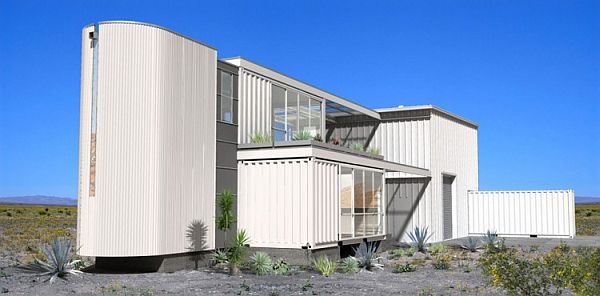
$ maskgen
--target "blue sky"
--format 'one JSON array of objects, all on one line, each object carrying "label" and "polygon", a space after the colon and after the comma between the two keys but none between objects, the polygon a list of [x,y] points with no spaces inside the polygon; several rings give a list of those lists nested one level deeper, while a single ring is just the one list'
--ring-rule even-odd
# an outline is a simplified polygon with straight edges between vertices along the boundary
[{"label": "blue sky", "polygon": [[241,55],[373,108],[421,104],[434,104],[479,123],[480,190],[542,189],[575,189],[577,195],[600,196],[600,1],[391,1],[374,4],[363,1],[317,2],[289,1],[256,2],[211,1],[208,5],[199,1],[26,1],[0,0],[0,196],[42,194],[75,197],[77,193],[79,97],[81,30],[84,25],[103,20],[133,20],[159,24],[217,47],[220,57]]}]

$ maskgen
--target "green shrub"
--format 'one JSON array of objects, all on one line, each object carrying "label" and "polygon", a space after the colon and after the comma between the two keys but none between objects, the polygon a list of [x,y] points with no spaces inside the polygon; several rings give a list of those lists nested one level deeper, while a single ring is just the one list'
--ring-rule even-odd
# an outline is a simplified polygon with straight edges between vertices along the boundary
[{"label": "green shrub", "polygon": [[513,248],[507,248],[501,240],[497,246],[488,244],[480,259],[480,263],[482,267],[482,273],[490,278],[490,284],[502,289],[511,295],[560,295],[564,286],[562,278],[553,276],[552,268],[545,264],[543,258],[520,254]]},{"label": "green shrub", "polygon": [[48,213],[42,210],[39,210],[38,213],[40,216],[48,215],[46,214]]},{"label": "green shrub", "polygon": [[369,153],[369,154],[374,156],[378,156],[382,153],[380,153],[380,149],[376,147],[370,147],[367,149],[367,153]]},{"label": "green shrub", "polygon": [[403,265],[402,264],[395,266],[393,270],[391,271],[394,273],[398,273],[413,272],[416,270],[416,266],[413,265],[409,263]]},{"label": "green shrub", "polygon": [[249,265],[252,272],[258,275],[264,275],[268,274],[273,270],[272,261],[270,257],[267,253],[259,251],[254,254],[254,255],[250,257]]},{"label": "green shrub", "polygon": [[396,259],[405,256],[406,253],[405,252],[404,248],[399,248],[391,250],[387,253],[389,253],[389,256],[387,256],[391,259]]},{"label": "green shrub", "polygon": [[293,140],[299,141],[300,140],[312,140],[313,138],[312,133],[306,130],[302,130],[300,131],[299,131],[294,135]]},{"label": "green shrub", "polygon": [[240,229],[237,233],[231,246],[228,250],[227,257],[230,264],[232,274],[237,274],[237,270],[243,259],[246,255],[247,250],[247,246],[249,239],[244,229]]},{"label": "green shrub", "polygon": [[434,256],[440,254],[445,253],[447,250],[446,246],[440,243],[434,243],[436,244],[432,244],[429,248],[429,252]]},{"label": "green shrub", "polygon": [[211,254],[211,258],[214,263],[217,264],[226,263],[228,262],[227,253],[226,251],[222,250],[217,250]]},{"label": "green shrub", "polygon": [[[230,229],[235,221],[235,217],[233,209],[234,200],[233,193],[228,190],[223,190],[219,195],[217,199],[217,206],[219,210],[219,213],[216,219],[216,224],[217,228],[225,233],[225,240],[228,236],[227,234]],[[224,243],[227,244],[227,242]]]},{"label": "green shrub", "polygon": [[272,267],[275,274],[284,275],[288,274],[288,273],[290,269],[288,262],[283,258],[279,258],[273,263]]},{"label": "green shrub", "polygon": [[349,148],[356,151],[362,151],[360,152],[364,151],[364,146],[362,144],[358,143],[355,143],[351,144]]},{"label": "green shrub", "polygon": [[254,133],[250,135],[250,142],[253,143],[259,144],[264,143],[270,143],[271,141],[271,136],[268,134],[257,132],[259,133]]},{"label": "green shrub", "polygon": [[326,256],[322,256],[313,261],[313,265],[316,271],[320,273],[322,275],[326,277],[327,277],[333,273],[334,273],[337,267],[337,262],[331,260]]},{"label": "green shrub", "polygon": [[350,256],[343,259],[340,265],[340,267],[343,273],[355,273],[359,271],[359,262],[354,257]]},{"label": "green shrub", "polygon": [[429,233],[428,228],[429,227],[421,228],[417,225],[412,232],[408,233],[408,237],[410,238],[412,242],[411,245],[416,248],[417,251],[425,253],[427,248],[427,243],[433,234],[434,233]]},{"label": "green shrub", "polygon": [[412,246],[411,247],[404,250],[405,256],[410,257],[412,257],[417,251],[416,247]]},{"label": "green shrub", "polygon": [[450,267],[450,257],[448,256],[439,256],[435,258],[432,263],[433,267],[437,270],[448,270]]}]

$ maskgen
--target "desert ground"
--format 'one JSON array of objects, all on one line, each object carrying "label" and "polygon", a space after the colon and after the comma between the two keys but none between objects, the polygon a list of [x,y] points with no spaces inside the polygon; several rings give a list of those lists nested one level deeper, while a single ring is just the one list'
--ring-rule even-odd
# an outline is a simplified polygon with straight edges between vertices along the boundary
[{"label": "desert ground", "polygon": [[[76,207],[57,206],[0,205],[0,292],[12,295],[383,295],[387,294],[408,295],[504,295],[503,290],[490,286],[490,279],[482,273],[479,258],[483,252],[470,252],[459,247],[461,240],[450,242],[439,255],[417,253],[412,256],[393,251],[380,252],[378,262],[384,265],[383,270],[368,271],[364,270],[353,274],[337,272],[326,278],[307,266],[292,266],[288,275],[256,275],[244,268],[240,276],[229,276],[225,268],[218,265],[214,267],[168,273],[117,274],[85,272],[78,276],[70,275],[64,280],[58,280],[51,284],[45,281],[48,277],[26,273],[18,267],[30,261],[36,256],[40,256],[39,246],[57,236],[76,237]],[[577,232],[589,235],[600,235],[600,206],[584,205],[577,207]],[[508,240],[507,243],[519,248],[525,253],[547,252],[558,244],[558,240]],[[588,237],[571,243],[600,247],[600,238]],[[447,257],[449,264],[448,269],[435,269],[433,263],[440,256]],[[410,263],[416,269],[411,272],[394,273],[395,267]],[[91,264],[90,258],[81,258],[87,264]],[[566,289],[565,294],[572,294]]]}]

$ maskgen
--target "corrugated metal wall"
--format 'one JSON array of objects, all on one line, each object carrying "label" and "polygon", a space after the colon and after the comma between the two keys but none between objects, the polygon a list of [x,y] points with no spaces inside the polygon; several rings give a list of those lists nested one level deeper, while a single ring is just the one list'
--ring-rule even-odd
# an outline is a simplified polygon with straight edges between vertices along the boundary
[{"label": "corrugated metal wall", "polygon": [[314,248],[323,247],[329,244],[337,242],[338,222],[339,213],[337,168],[336,164],[306,159],[244,161],[238,163],[239,178],[238,193],[239,206],[238,211],[238,228],[247,230],[250,240],[250,245],[256,247],[289,248],[300,248],[308,243]]},{"label": "corrugated metal wall", "polygon": [[453,189],[452,211],[453,215],[453,237],[462,237],[468,234],[467,191],[478,190],[478,148],[477,129],[438,112],[432,112],[431,119],[431,152],[430,167],[432,176],[430,187],[432,193],[431,206],[432,217],[429,221],[434,233],[433,240],[438,241],[443,239],[443,175],[454,176]]},{"label": "corrugated metal wall", "polygon": [[[99,41],[97,133],[96,197],[89,197],[86,188],[89,160],[84,154],[89,150],[89,112],[85,110],[81,113],[81,144],[79,201],[81,219],[77,229],[81,232],[78,243],[82,256],[141,256],[179,253],[196,250],[210,249],[214,248],[215,135],[216,51],[208,47],[163,29],[143,24],[113,22],[100,24]],[[90,109],[89,88],[89,53],[85,49],[82,63],[82,109]],[[85,28],[83,38],[84,50],[89,41]]]},{"label": "corrugated metal wall", "polygon": [[406,233],[414,227],[412,224],[411,219],[415,213],[418,205],[425,195],[426,191],[426,187],[429,182],[428,178],[386,178],[386,215],[388,239],[395,241],[401,240],[406,241],[408,240]]},{"label": "corrugated metal wall", "polygon": [[570,190],[560,190],[558,191],[472,191],[468,193],[469,235],[482,235],[488,230],[496,230],[500,236],[528,237],[533,234],[542,237],[575,237],[575,225],[574,192]]},{"label": "corrugated metal wall", "polygon": [[250,143],[250,136],[254,133],[258,133],[271,134],[271,82],[263,77],[257,75],[251,72],[245,70],[241,70],[239,82],[240,95],[239,102],[239,143]]}]

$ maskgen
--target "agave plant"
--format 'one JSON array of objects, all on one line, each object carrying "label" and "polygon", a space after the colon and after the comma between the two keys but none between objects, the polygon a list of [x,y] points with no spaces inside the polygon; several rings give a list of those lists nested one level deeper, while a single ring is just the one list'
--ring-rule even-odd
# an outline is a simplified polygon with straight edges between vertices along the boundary
[{"label": "agave plant", "polygon": [[476,252],[480,247],[480,240],[473,237],[467,237],[463,242],[463,243],[461,246],[462,248],[470,251],[471,252]]},{"label": "agave plant", "polygon": [[420,252],[425,253],[427,248],[427,243],[433,234],[433,232],[429,233],[428,227],[422,228],[418,226],[416,226],[412,232],[408,233],[408,237],[412,240],[411,245],[416,248],[416,250]]},{"label": "agave plant", "polygon": [[380,258],[375,255],[379,245],[375,242],[363,242],[357,247],[359,248],[354,248],[355,255],[361,267],[366,269],[370,271],[375,268],[379,269],[383,269],[383,265],[376,263]]},{"label": "agave plant", "polygon": [[271,272],[273,268],[273,266],[271,258],[267,253],[259,251],[258,250],[255,254],[250,257],[250,263],[249,261],[250,268],[255,274],[260,275],[265,275]]},{"label": "agave plant", "polygon": [[370,147],[367,149],[367,153],[369,153],[371,155],[375,156],[379,156],[380,154],[380,149],[376,147]]},{"label": "agave plant", "polygon": [[364,146],[362,144],[358,143],[355,143],[351,144],[349,148],[356,151],[362,151],[360,152],[364,151]]},{"label": "agave plant", "polygon": [[312,140],[313,138],[313,137],[312,133],[306,130],[300,130],[302,131],[299,131],[294,135],[293,139],[297,141],[300,140]]},{"label": "agave plant", "polygon": [[496,246],[496,245],[498,241],[498,236],[496,231],[494,230],[489,230],[483,235],[482,239],[485,245],[490,246]]},{"label": "agave plant", "polygon": [[271,136],[268,134],[260,133],[254,133],[250,135],[250,142],[253,143],[261,144],[262,143],[267,143],[271,142]]},{"label": "agave plant", "polygon": [[217,250],[211,254],[211,258],[214,263],[217,264],[226,263],[228,262],[227,253],[226,251],[222,250]]},{"label": "agave plant", "polygon": [[46,281],[50,281],[51,284],[58,278],[65,279],[66,275],[71,274],[76,275],[82,272],[75,269],[74,266],[79,264],[81,260],[71,260],[72,254],[72,242],[69,238],[63,237],[55,237],[51,245],[45,245],[41,248],[41,252],[44,258],[44,259],[35,258],[32,263],[21,266],[21,269],[30,272],[35,273],[41,276],[51,276]]}]

